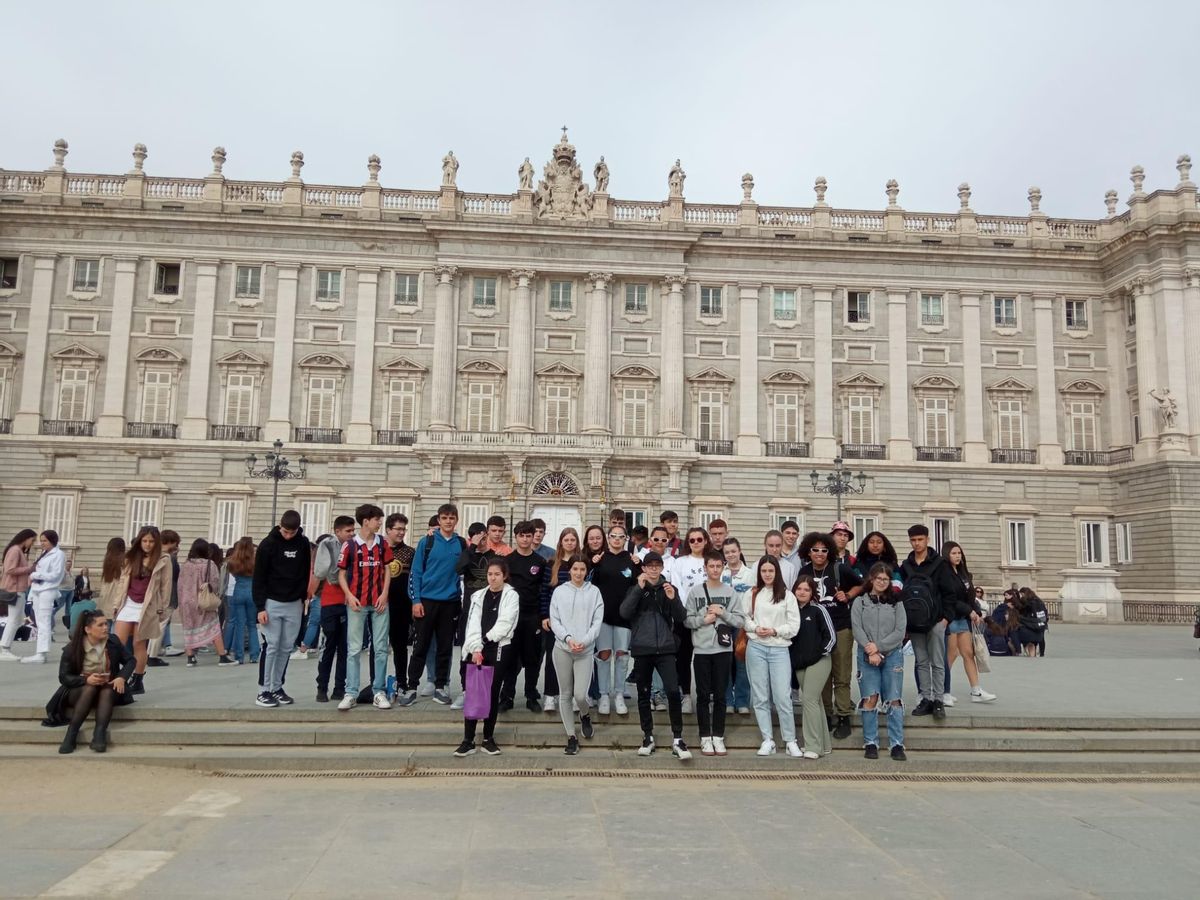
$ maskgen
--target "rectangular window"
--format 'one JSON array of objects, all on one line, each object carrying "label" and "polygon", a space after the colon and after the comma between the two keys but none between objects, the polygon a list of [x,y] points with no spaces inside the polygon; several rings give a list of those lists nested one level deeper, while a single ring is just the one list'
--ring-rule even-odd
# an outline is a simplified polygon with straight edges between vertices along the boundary
[{"label": "rectangular window", "polygon": [[379,503],[384,512],[385,520],[393,514],[401,514],[411,519],[410,506],[409,502],[387,501]]},{"label": "rectangular window", "polygon": [[800,412],[799,395],[795,393],[776,393],[773,398],[773,428],[774,440],[778,442],[796,442],[800,440]]},{"label": "rectangular window", "polygon": [[722,287],[700,286],[700,316],[717,317],[722,316]]},{"label": "rectangular window", "polygon": [[59,494],[49,493],[44,495],[44,502],[42,520],[45,524],[42,528],[57,531],[60,539],[60,544],[73,545],[75,536],[76,494]]},{"label": "rectangular window", "polygon": [[1010,565],[1032,565],[1033,561],[1032,552],[1032,535],[1033,523],[1029,520],[1006,520],[1008,561]]},{"label": "rectangular window", "polygon": [[549,310],[560,312],[569,312],[573,311],[572,298],[572,282],[554,281],[550,283]]},{"label": "rectangular window", "polygon": [[943,294],[929,294],[923,293],[920,297],[920,310],[921,324],[928,326],[941,326],[945,324],[945,317],[943,299]]},{"label": "rectangular window", "polygon": [[804,525],[805,519],[803,513],[799,512],[792,513],[772,511],[770,519],[770,527],[777,530],[781,529],[782,525],[789,521],[796,522],[802,535],[805,533]]},{"label": "rectangular window", "polygon": [[931,546],[941,554],[941,548],[949,541],[954,540],[954,519],[945,517],[935,517],[930,520]]},{"label": "rectangular window", "polygon": [[240,298],[261,298],[261,266],[238,266],[236,270],[235,297]]},{"label": "rectangular window", "polygon": [[134,537],[143,526],[160,526],[160,498],[155,496],[131,496],[129,500],[129,527],[126,533]]},{"label": "rectangular window", "polygon": [[1125,309],[1127,326],[1132,327],[1136,325],[1136,301],[1132,294],[1128,294],[1125,299]]},{"label": "rectangular window", "polygon": [[74,264],[73,285],[73,290],[81,292],[94,292],[98,291],[100,268],[100,259],[76,259]]},{"label": "rectangular window", "polygon": [[718,391],[700,391],[698,398],[698,440],[723,440],[723,394]]},{"label": "rectangular window", "polygon": [[12,290],[16,289],[18,283],[19,267],[19,258],[4,258],[0,260],[0,289],[7,290]]},{"label": "rectangular window", "polygon": [[497,278],[475,277],[473,281],[473,297],[472,304],[474,308],[496,309],[497,285]]},{"label": "rectangular window", "polygon": [[722,510],[699,510],[696,515],[699,527],[707,529],[714,520],[720,519],[725,520],[725,512]]},{"label": "rectangular window", "polygon": [[249,426],[254,424],[254,412],[253,405],[255,385],[255,376],[247,374],[230,374],[227,380],[224,413],[224,424]]},{"label": "rectangular window", "polygon": [[571,388],[567,385],[552,385],[546,385],[545,418],[545,429],[547,433],[558,434],[566,434],[571,432]]},{"label": "rectangular window", "polygon": [[337,427],[336,420],[336,378],[331,376],[310,376],[309,383],[308,408],[306,418],[306,427],[331,429]]},{"label": "rectangular window", "polygon": [[489,518],[491,514],[489,505],[485,503],[469,503],[461,505],[461,514],[460,523],[470,524],[476,522],[485,522]]},{"label": "rectangular window", "polygon": [[181,271],[181,265],[177,263],[159,263],[156,267],[155,286],[154,293],[161,295],[178,295],[180,291]]},{"label": "rectangular window", "polygon": [[1025,443],[1023,428],[1023,415],[1022,402],[1018,400],[998,400],[996,404],[997,410],[997,429],[998,447],[1002,449],[1024,449]]},{"label": "rectangular window", "polygon": [[648,424],[648,390],[644,388],[624,388],[622,394],[622,434],[629,436],[646,436]]},{"label": "rectangular window", "polygon": [[329,504],[327,500],[301,500],[298,511],[301,518],[301,526],[305,534],[318,536],[329,530]]},{"label": "rectangular window", "polygon": [[631,313],[644,313],[648,312],[648,285],[644,284],[627,284],[625,287],[625,311]]},{"label": "rectangular window", "polygon": [[1087,301],[1083,299],[1067,299],[1064,306],[1065,324],[1066,329],[1070,331],[1088,331],[1088,323]]},{"label": "rectangular window", "polygon": [[245,533],[244,521],[245,505],[245,500],[241,498],[217,498],[214,502],[214,516],[213,541],[224,548],[229,548],[239,540]]},{"label": "rectangular window", "polygon": [[171,372],[153,371],[147,371],[144,377],[142,411],[141,421],[152,423],[168,423],[171,419],[171,413],[173,381]]},{"label": "rectangular window", "polygon": [[797,317],[796,290],[776,289],[773,293],[773,319],[783,321],[795,321]]},{"label": "rectangular window", "polygon": [[870,532],[879,530],[879,521],[878,516],[864,515],[855,515],[852,519],[852,526],[855,536],[858,541],[862,541]]},{"label": "rectangular window", "polygon": [[62,420],[79,421],[87,420],[90,389],[90,372],[85,369],[63,369],[61,379],[58,410],[58,418]]},{"label": "rectangular window", "polygon": [[408,431],[415,430],[416,426],[415,418],[416,400],[416,381],[409,379],[391,378],[388,383],[387,428],[391,430]]},{"label": "rectangular window", "polygon": [[1015,297],[994,296],[993,301],[994,323],[995,327],[1010,328],[1015,328],[1017,324],[1016,301]]},{"label": "rectangular window", "polygon": [[625,516],[626,532],[631,533],[634,528],[646,525],[646,515],[645,511],[626,511]]},{"label": "rectangular window", "polygon": [[1116,560],[1118,564],[1127,564],[1132,562],[1132,531],[1130,522],[1116,523],[1115,527],[1116,539]]},{"label": "rectangular window", "polygon": [[1071,433],[1071,449],[1081,451],[1093,451],[1098,449],[1097,432],[1097,417],[1094,403],[1090,401],[1072,401],[1069,406],[1069,413]]},{"label": "rectangular window", "polygon": [[488,382],[471,382],[468,387],[467,431],[475,432],[489,432],[493,430],[493,416],[495,393],[495,386]]},{"label": "rectangular window", "polygon": [[317,284],[316,299],[326,301],[341,300],[341,272],[336,270],[317,270]]},{"label": "rectangular window", "polygon": [[858,445],[871,445],[875,443],[874,420],[874,398],[869,395],[849,395],[847,403],[847,420],[845,434],[846,443]]},{"label": "rectangular window", "polygon": [[415,306],[418,302],[418,282],[419,276],[415,274],[402,274],[396,273],[394,281],[394,305],[401,306]]},{"label": "rectangular window", "polygon": [[1106,531],[1106,523],[1102,521],[1082,521],[1080,525],[1080,562],[1082,566],[1105,566],[1107,562]]},{"label": "rectangular window", "polygon": [[1133,413],[1131,417],[1131,421],[1133,440],[1136,443],[1140,441],[1142,437],[1140,425],[1140,415],[1137,413]]},{"label": "rectangular window", "polygon": [[927,397],[923,401],[924,446],[931,447],[950,447],[949,403],[948,398],[942,397]]},{"label": "rectangular window", "polygon": [[848,291],[846,295],[846,321],[850,324],[866,324],[871,322],[871,311],[870,307],[871,293],[866,291]]},{"label": "rectangular window", "polygon": [[9,389],[10,373],[8,367],[0,367],[0,418],[7,418],[6,414]]}]

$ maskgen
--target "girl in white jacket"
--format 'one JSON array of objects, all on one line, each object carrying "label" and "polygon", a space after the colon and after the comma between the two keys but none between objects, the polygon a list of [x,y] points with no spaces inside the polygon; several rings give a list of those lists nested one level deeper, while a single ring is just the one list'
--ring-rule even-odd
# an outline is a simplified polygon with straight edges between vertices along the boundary
[{"label": "girl in white jacket", "polygon": [[559,687],[559,707],[560,717],[568,737],[565,754],[576,755],[579,746],[574,727],[573,698],[581,713],[581,727],[584,738],[591,739],[595,731],[589,715],[588,694],[592,674],[594,646],[599,636],[604,616],[604,603],[598,587],[586,581],[588,567],[585,557],[577,555],[568,559],[570,581],[557,587],[551,596],[549,617],[555,640],[552,655]]},{"label": "girl in white jacket", "polygon": [[57,532],[48,529],[40,535],[39,541],[44,551],[30,576],[30,595],[37,627],[37,642],[36,653],[21,660],[22,663],[44,663],[50,648],[55,602],[60,593],[59,586],[64,577],[66,562],[63,552],[58,546],[59,538]]},{"label": "girl in white jacket", "polygon": [[[462,652],[464,658],[469,658],[471,664],[499,669],[501,659],[506,658],[517,623],[519,611],[519,599],[516,591],[506,583],[509,572],[506,562],[500,557],[489,561],[486,574],[488,586],[472,594]],[[493,739],[498,709],[502,677],[494,671],[491,694],[489,715],[484,721],[482,751],[490,755],[498,755],[501,751]],[[474,741],[478,722],[474,719],[466,719],[464,723],[464,738],[454,755],[460,758],[477,752]]]}]

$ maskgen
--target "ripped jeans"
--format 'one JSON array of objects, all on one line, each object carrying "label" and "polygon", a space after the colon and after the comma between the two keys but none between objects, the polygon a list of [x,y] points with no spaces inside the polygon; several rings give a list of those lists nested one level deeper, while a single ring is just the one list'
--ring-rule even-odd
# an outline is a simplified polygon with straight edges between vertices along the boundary
[{"label": "ripped jeans", "polygon": [[[859,705],[863,723],[863,745],[878,745],[878,703],[887,704],[887,724],[890,748],[904,744],[902,692],[904,666],[902,648],[896,648],[886,655],[880,667],[871,666],[862,647],[857,646],[857,677],[861,699]],[[868,709],[864,706],[865,700],[878,694],[877,706]]]}]

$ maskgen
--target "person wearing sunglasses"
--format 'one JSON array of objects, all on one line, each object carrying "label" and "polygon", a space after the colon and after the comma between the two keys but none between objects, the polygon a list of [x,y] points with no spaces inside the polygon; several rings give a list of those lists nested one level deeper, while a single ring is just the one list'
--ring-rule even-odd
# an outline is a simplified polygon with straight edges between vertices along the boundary
[{"label": "person wearing sunglasses", "polygon": [[619,715],[628,715],[628,710],[624,693],[624,686],[629,663],[631,624],[621,613],[621,604],[641,573],[641,565],[627,549],[628,535],[624,525],[611,525],[605,535],[606,546],[595,558],[591,571],[591,582],[599,591],[604,604],[604,616],[598,639],[595,643],[598,687],[600,695],[597,713],[604,716],[614,711]]},{"label": "person wearing sunglasses", "polygon": [[[692,588],[705,582],[705,557],[713,549],[706,530],[699,527],[688,528],[681,553],[673,561],[666,574],[667,579],[675,586],[681,598],[687,598]],[[692,682],[693,638],[691,630],[681,624],[675,628],[679,646],[676,655],[677,680],[680,688],[683,713],[690,714],[694,711],[691,695]]]}]

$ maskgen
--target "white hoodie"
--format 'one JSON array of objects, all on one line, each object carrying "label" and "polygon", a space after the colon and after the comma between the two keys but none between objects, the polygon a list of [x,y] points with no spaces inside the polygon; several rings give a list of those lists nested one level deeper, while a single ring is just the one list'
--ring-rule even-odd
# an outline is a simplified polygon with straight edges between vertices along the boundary
[{"label": "white hoodie", "polygon": [[59,547],[55,546],[41,555],[36,564],[34,571],[30,577],[32,593],[58,593],[66,570],[66,560],[65,555]]},{"label": "white hoodie", "polygon": [[482,603],[489,588],[480,589],[472,595],[462,652],[465,657],[473,653],[482,651],[485,638],[501,647],[507,646],[511,641],[517,623],[519,612],[519,598],[517,592],[506,583],[502,589],[497,621],[492,629],[485,635],[481,634]]}]

